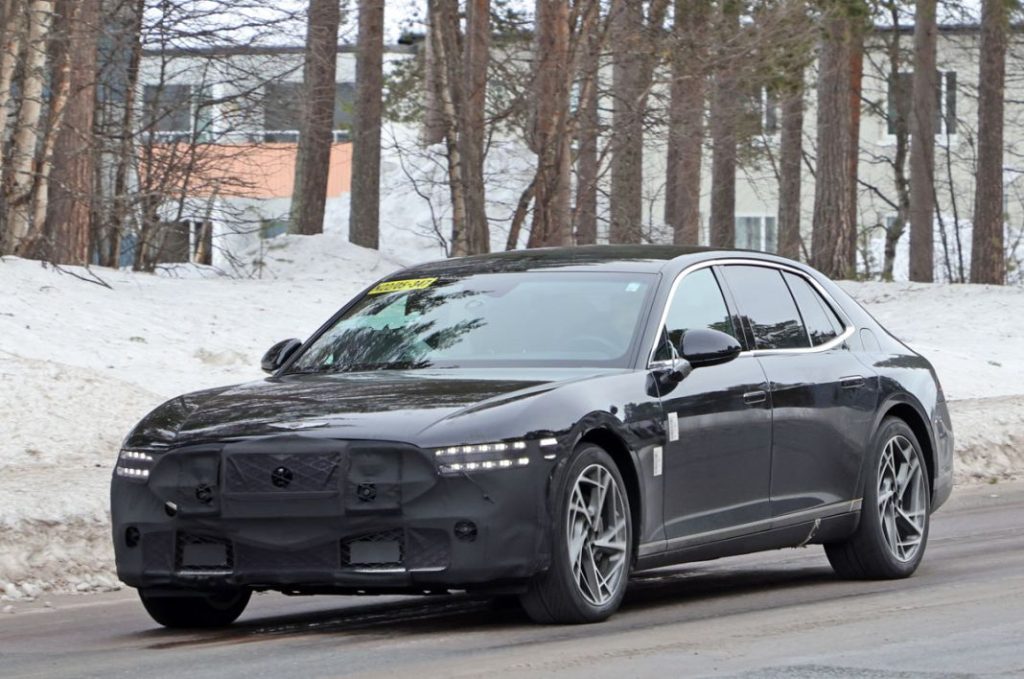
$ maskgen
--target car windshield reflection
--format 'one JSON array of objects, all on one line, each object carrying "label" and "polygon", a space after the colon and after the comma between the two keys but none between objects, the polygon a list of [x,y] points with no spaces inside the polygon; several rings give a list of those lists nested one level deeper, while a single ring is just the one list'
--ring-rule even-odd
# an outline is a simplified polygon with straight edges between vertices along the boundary
[{"label": "car windshield reflection", "polygon": [[390,281],[371,289],[305,350],[288,372],[293,373],[324,373],[466,367],[533,367],[564,366],[625,367],[639,331],[638,320],[647,305],[656,277],[650,274],[534,272],[485,274],[456,278]]}]

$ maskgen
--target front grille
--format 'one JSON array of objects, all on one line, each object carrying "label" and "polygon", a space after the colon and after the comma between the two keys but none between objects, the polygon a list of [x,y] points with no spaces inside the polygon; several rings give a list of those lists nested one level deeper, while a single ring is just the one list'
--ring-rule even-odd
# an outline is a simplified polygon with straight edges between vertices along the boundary
[{"label": "front grille", "polygon": [[227,492],[245,493],[320,492],[338,490],[341,464],[341,454],[337,452],[320,453],[271,454],[257,453],[242,453],[227,455],[225,461],[225,488]]},{"label": "front grille", "polygon": [[449,534],[442,530],[417,530],[411,529],[406,531],[405,542],[405,566],[411,570],[435,570],[447,568],[449,564]]},{"label": "front grille", "polygon": [[222,538],[198,535],[178,531],[176,538],[175,551],[175,570],[184,572],[195,571],[229,571],[234,569],[234,550],[230,541]]},{"label": "front grille", "polygon": [[303,549],[292,550],[288,549],[270,549],[242,544],[235,545],[235,556],[239,571],[336,571],[339,566],[339,555],[334,543],[330,542],[321,545]]}]

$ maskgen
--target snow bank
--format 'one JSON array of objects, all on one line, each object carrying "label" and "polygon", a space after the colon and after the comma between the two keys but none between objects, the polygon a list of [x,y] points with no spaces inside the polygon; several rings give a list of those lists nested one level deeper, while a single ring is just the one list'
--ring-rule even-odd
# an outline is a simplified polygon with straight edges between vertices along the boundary
[{"label": "snow bank", "polygon": [[883,326],[932,362],[937,371],[948,399],[953,400],[1024,394],[1024,286],[948,285],[873,282],[869,283],[842,283],[843,288],[860,302]]},{"label": "snow bank", "polygon": [[[282,338],[307,336],[343,303],[369,283],[403,266],[397,258],[350,245],[337,233],[313,237],[283,236],[247,254],[253,278],[240,280],[218,277],[213,269],[191,266],[166,267],[158,276],[97,269],[93,270],[110,288],[78,279],[82,269],[61,271],[31,261],[0,258],[0,466],[0,597],[7,599],[32,597],[49,588],[80,591],[118,587],[113,573],[107,513],[109,474],[121,438],[140,417],[165,399],[185,391],[260,378],[259,359],[265,349]],[[1024,288],[853,283],[845,285],[881,322],[935,362],[951,403],[958,446],[958,481],[1014,476],[1024,470],[1024,361],[1019,354],[1024,330]]]}]

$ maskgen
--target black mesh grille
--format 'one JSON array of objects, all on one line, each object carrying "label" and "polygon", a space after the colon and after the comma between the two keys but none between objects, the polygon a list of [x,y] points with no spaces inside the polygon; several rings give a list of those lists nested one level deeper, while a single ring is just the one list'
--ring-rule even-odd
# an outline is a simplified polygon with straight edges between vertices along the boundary
[{"label": "black mesh grille", "polygon": [[336,452],[323,453],[269,454],[253,453],[234,454],[227,456],[225,463],[225,487],[228,492],[251,492],[268,493],[324,491],[339,490],[341,454]]},{"label": "black mesh grille", "polygon": [[[341,542],[341,563],[343,567],[370,568],[393,568],[402,566],[404,559],[404,534],[401,528],[355,536]],[[375,551],[373,545],[382,545],[386,543],[397,543],[397,558],[364,558],[359,555]],[[394,550],[383,549],[379,550],[381,554],[394,554]]]},{"label": "black mesh grille", "polygon": [[144,534],[142,542],[143,562],[145,571],[170,571],[174,564],[175,540],[173,531],[163,531]]},{"label": "black mesh grille", "polygon": [[241,544],[235,545],[236,559],[240,570],[259,571],[325,571],[336,570],[339,566],[339,555],[334,543],[333,542],[309,548],[296,550],[280,549],[269,549]]},{"label": "black mesh grille", "polygon": [[[234,551],[230,541],[222,538],[178,532],[176,537],[175,554],[175,570],[182,571],[234,570]],[[190,549],[193,547],[206,548],[203,552]],[[201,559],[194,556],[201,554]]]},{"label": "black mesh grille", "polygon": [[409,570],[422,569],[438,569],[447,568],[449,564],[449,534],[441,530],[410,530],[406,531],[405,542],[405,565]]}]

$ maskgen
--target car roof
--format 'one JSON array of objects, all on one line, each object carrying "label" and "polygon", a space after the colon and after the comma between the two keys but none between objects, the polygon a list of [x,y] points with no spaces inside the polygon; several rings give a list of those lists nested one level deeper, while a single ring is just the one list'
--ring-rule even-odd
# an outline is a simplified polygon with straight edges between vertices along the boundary
[{"label": "car roof", "polygon": [[483,273],[507,273],[551,270],[568,271],[592,271],[643,273],[674,273],[692,264],[711,259],[734,258],[754,259],[783,263],[804,268],[796,262],[757,251],[670,245],[590,245],[586,246],[526,249],[456,258],[415,265],[392,275],[391,279],[424,276],[459,276]]}]

